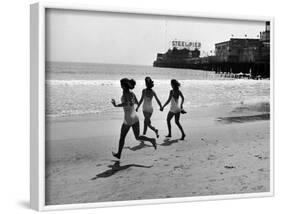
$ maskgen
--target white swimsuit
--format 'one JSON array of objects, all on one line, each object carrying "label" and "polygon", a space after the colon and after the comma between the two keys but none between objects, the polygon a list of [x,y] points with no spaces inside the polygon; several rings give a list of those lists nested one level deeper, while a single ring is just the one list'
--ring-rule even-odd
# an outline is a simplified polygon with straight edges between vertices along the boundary
[{"label": "white swimsuit", "polygon": [[175,113],[175,114],[181,112],[181,108],[179,106],[179,102],[178,104],[179,99],[175,99],[173,96],[171,99],[170,112]]},{"label": "white swimsuit", "polygon": [[152,98],[145,96],[144,96],[143,111],[146,112],[152,113],[153,112],[152,99]]},{"label": "white swimsuit", "polygon": [[[132,126],[130,125],[132,125],[139,121],[139,119],[136,113],[134,106],[135,102],[133,101],[131,105],[130,102],[127,102],[127,105],[123,106],[124,114],[124,124]],[[124,103],[125,101],[123,95],[121,98],[121,102]]]}]

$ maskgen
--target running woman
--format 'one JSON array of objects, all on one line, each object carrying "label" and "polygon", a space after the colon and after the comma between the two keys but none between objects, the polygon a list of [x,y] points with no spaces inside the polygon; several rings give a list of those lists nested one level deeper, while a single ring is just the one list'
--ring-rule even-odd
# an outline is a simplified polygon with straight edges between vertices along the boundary
[{"label": "running woman", "polygon": [[142,94],[142,96],[138,105],[136,109],[137,112],[139,108],[143,101],[143,108],[144,122],[143,135],[146,135],[147,129],[148,127],[155,132],[157,138],[159,138],[158,129],[157,129],[151,125],[151,117],[153,113],[153,109],[152,102],[154,96],[161,110],[162,106],[161,103],[158,98],[155,92],[152,88],[154,87],[154,83],[152,79],[150,77],[146,77],[145,79],[146,89],[143,89]]},{"label": "running woman", "polygon": [[140,136],[139,131],[140,133],[139,119],[137,115],[135,110],[134,105],[139,103],[138,102],[135,94],[130,90],[134,89],[136,82],[132,79],[130,80],[126,78],[120,79],[121,87],[123,90],[123,94],[121,98],[121,102],[120,104],[116,104],[116,102],[113,98],[111,102],[112,103],[114,107],[123,107],[124,113],[124,121],[121,128],[121,132],[120,135],[118,152],[116,153],[112,152],[113,156],[119,159],[121,158],[121,154],[124,146],[126,136],[131,127],[132,127],[136,140],[147,141],[149,141],[153,146],[156,150],[157,145],[156,144],[156,140],[153,138],[149,138],[145,136]]},{"label": "running woman", "polygon": [[[171,120],[175,115],[175,122],[178,127],[180,130],[182,135],[181,140],[184,140],[185,136],[186,136],[182,127],[180,123],[180,114],[182,113],[186,113],[183,109],[184,97],[181,91],[179,90],[180,84],[177,80],[173,79],[171,81],[171,85],[172,89],[170,92],[169,97],[167,101],[161,109],[162,112],[166,106],[171,102],[170,109],[170,110],[168,113],[167,117],[168,135],[165,137],[171,137]],[[179,96],[181,99],[181,103],[179,106]]]}]

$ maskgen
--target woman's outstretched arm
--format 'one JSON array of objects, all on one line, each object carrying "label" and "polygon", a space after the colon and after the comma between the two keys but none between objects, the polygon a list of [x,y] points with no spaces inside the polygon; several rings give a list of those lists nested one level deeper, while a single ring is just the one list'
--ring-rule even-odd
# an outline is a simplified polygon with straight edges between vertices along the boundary
[{"label": "woman's outstretched arm", "polygon": [[137,112],[139,108],[143,101],[144,97],[144,91],[143,89],[141,98],[136,109]]},{"label": "woman's outstretched arm", "polygon": [[171,90],[168,98],[168,99],[164,105],[162,106],[161,110],[162,110],[168,105],[171,100],[172,96],[172,92]]},{"label": "woman's outstretched arm", "polygon": [[115,99],[112,99],[111,102],[112,103],[114,107],[122,107],[126,105],[126,103],[124,103],[116,104],[116,103]]},{"label": "woman's outstretched arm", "polygon": [[139,105],[139,104],[138,100],[136,96],[132,91],[133,97],[135,104]]},{"label": "woman's outstretched arm", "polygon": [[155,92],[154,90],[153,93],[153,94],[161,110],[162,106],[162,105],[159,99],[158,98],[156,93]]},{"label": "woman's outstretched arm", "polygon": [[181,91],[180,92],[179,94],[181,98],[181,109],[183,109],[184,97]]}]

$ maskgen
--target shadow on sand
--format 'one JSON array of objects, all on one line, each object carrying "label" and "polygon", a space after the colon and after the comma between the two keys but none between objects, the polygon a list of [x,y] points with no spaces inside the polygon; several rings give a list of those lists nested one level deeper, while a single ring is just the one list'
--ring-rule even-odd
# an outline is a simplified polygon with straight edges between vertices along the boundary
[{"label": "shadow on sand", "polygon": [[129,164],[122,166],[120,166],[120,161],[113,161],[116,162],[112,165],[107,166],[111,169],[109,169],[101,173],[96,175],[96,176],[91,179],[91,180],[95,180],[99,178],[105,178],[109,177],[113,175],[119,171],[125,170],[131,167],[149,168],[153,167],[151,166],[153,165],[149,166],[142,165],[136,164]]},{"label": "shadow on sand", "polygon": [[270,115],[269,113],[265,113],[265,114],[254,115],[246,116],[241,116],[225,117],[221,117],[217,118],[217,121],[221,123],[227,123],[225,124],[234,123],[240,123],[256,121],[263,120],[268,120],[270,119]]},{"label": "shadow on sand", "polygon": [[141,143],[139,145],[132,147],[123,147],[132,151],[136,151],[147,147],[153,147],[149,145],[146,145],[142,140]]},{"label": "shadow on sand", "polygon": [[173,144],[177,143],[181,140],[180,139],[176,139],[172,140],[168,138],[167,138],[162,141],[165,142],[159,145],[164,146],[169,146]]}]

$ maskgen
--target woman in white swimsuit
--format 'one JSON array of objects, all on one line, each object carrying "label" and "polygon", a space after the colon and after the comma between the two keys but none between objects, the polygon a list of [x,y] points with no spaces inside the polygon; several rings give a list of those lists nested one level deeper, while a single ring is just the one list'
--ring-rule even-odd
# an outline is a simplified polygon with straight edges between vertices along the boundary
[{"label": "woman in white swimsuit", "polygon": [[[161,111],[163,111],[166,105],[167,106],[171,101],[170,110],[167,116],[168,135],[165,137],[171,137],[171,120],[175,115],[175,122],[178,127],[180,130],[182,135],[181,140],[184,140],[185,136],[186,136],[180,123],[180,116],[181,112],[185,113],[185,111],[183,109],[184,98],[182,92],[179,90],[180,84],[177,80],[173,79],[171,81],[172,90],[170,92],[169,97],[167,101],[161,109]],[[179,104],[179,97],[181,97],[181,103],[179,107]]]},{"label": "woman in white swimsuit", "polygon": [[123,90],[123,94],[121,98],[121,102],[120,104],[116,104],[116,102],[113,98],[112,101],[111,101],[114,107],[123,107],[124,113],[124,121],[121,128],[121,129],[118,152],[116,153],[112,153],[114,157],[120,159],[122,151],[124,146],[125,140],[125,138],[130,128],[132,127],[136,140],[148,141],[152,143],[153,146],[156,150],[156,140],[153,138],[149,138],[145,136],[140,136],[139,119],[137,115],[135,110],[134,105],[138,103],[137,99],[134,93],[129,90],[132,90],[135,86],[136,82],[132,79],[130,80],[126,78],[122,78],[120,82],[121,83],[121,87]]},{"label": "woman in white swimsuit", "polygon": [[143,135],[145,135],[148,127],[155,132],[155,133],[158,139],[159,138],[158,129],[157,129],[151,125],[151,118],[153,111],[152,100],[154,96],[161,110],[162,105],[153,89],[152,88],[154,87],[154,83],[150,77],[146,77],[145,80],[146,85],[146,89],[143,89],[141,99],[136,109],[137,112],[138,110],[143,101],[143,108],[144,122]]}]

